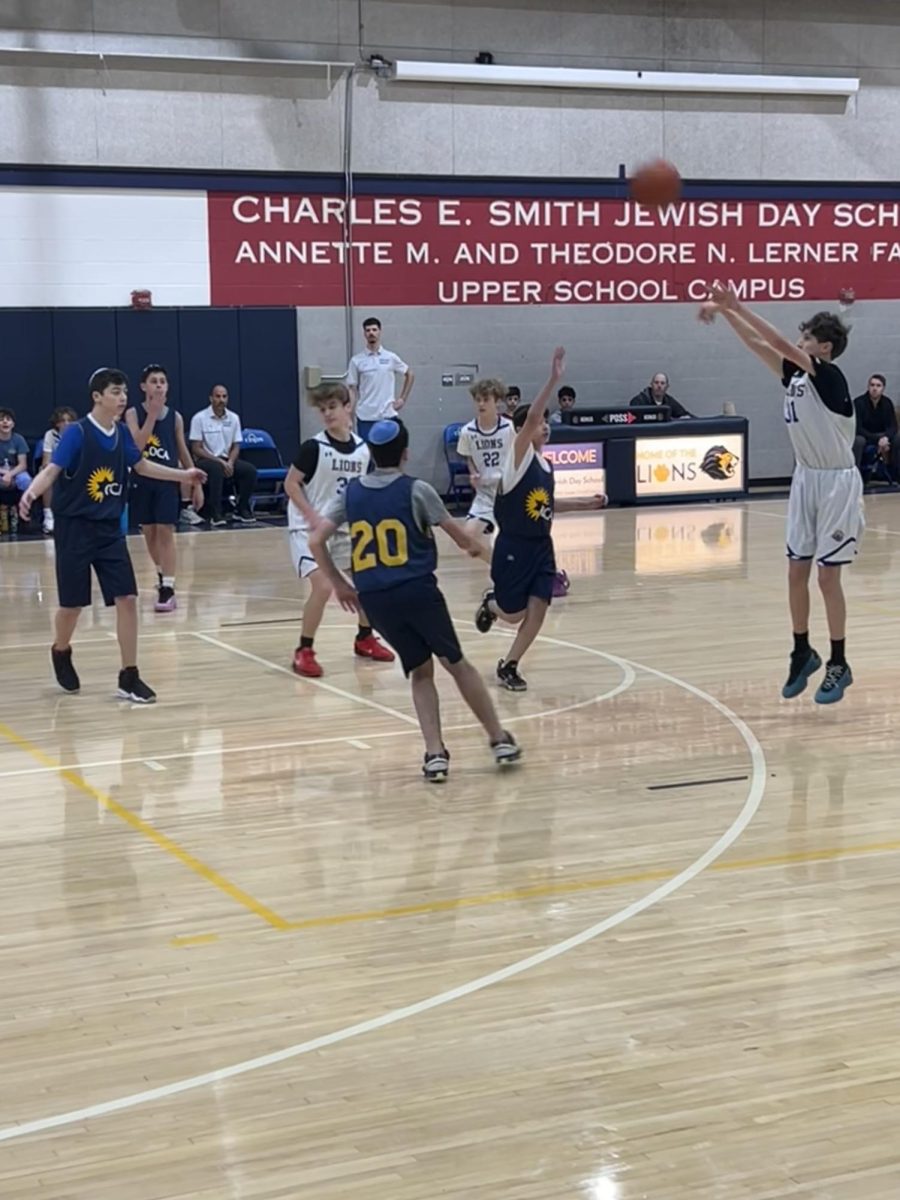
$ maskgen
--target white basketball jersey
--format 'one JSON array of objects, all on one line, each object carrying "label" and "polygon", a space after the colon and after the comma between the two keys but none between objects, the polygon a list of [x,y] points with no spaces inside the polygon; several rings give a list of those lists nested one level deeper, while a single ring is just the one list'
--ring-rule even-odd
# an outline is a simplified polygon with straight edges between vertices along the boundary
[{"label": "white basketball jersey", "polygon": [[515,438],[515,431],[511,420],[501,416],[495,429],[489,432],[482,431],[474,419],[461,428],[458,444],[458,453],[472,461],[480,478],[477,491],[479,496],[493,501],[502,475],[503,467]]},{"label": "white basketball jersey", "polygon": [[[354,450],[345,453],[335,447],[324,431],[314,437],[319,447],[317,465],[311,479],[304,480],[303,487],[307,500],[316,512],[321,513],[334,498],[342,493],[352,479],[361,477],[368,472],[370,457],[369,448],[362,439],[351,433],[350,438],[354,444]],[[307,522],[295,505],[288,504],[288,525],[291,530],[308,530]]]},{"label": "white basketball jersey", "polygon": [[855,415],[845,416],[833,411],[826,406],[816,389],[815,379],[798,368],[785,389],[784,415],[797,463],[815,469],[842,470],[855,467],[853,444],[856,426]]}]

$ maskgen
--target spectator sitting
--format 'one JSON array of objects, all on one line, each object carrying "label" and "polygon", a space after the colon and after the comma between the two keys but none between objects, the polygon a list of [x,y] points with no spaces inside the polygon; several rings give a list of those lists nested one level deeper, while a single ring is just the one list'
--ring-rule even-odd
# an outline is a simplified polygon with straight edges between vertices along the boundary
[{"label": "spectator sitting", "polygon": [[251,500],[257,477],[256,467],[239,458],[242,435],[240,418],[228,409],[228,391],[224,385],[218,384],[211,389],[209,407],[195,414],[191,421],[189,435],[191,452],[197,465],[207,473],[206,498],[207,518],[213,528],[222,528],[226,523],[221,505],[226,480],[232,480],[237,494],[237,511],[235,519],[242,524],[254,524],[254,519],[251,508]]},{"label": "spectator sitting", "polygon": [[511,385],[507,387],[505,396],[503,400],[503,409],[501,409],[501,415],[505,408],[505,413],[508,417],[512,418],[516,410],[522,402],[521,397],[521,389],[515,385]]},{"label": "spectator sitting", "polygon": [[[46,467],[51,462],[52,456],[58,445],[62,434],[67,426],[78,420],[78,414],[71,407],[58,407],[51,413],[48,429],[44,436],[42,443],[42,457],[41,468]],[[54,518],[52,508],[52,489],[48,489],[44,494],[43,501],[43,533],[52,535],[54,527]]]},{"label": "spectator sitting", "polygon": [[883,374],[875,373],[869,377],[867,392],[856,397],[853,402],[856,416],[856,436],[854,442],[854,454],[857,467],[862,473],[862,460],[866,446],[875,446],[879,458],[891,467],[894,481],[900,480],[900,442],[896,412],[893,402],[885,393],[886,379]]},{"label": "spectator sitting", "polygon": [[562,414],[571,410],[574,406],[576,402],[576,393],[573,387],[565,385],[559,389],[557,394],[558,410],[550,415],[549,422],[552,425],[562,423]]},{"label": "spectator sitting", "polygon": [[10,408],[0,408],[0,495],[5,493],[3,506],[0,510],[0,532],[16,533],[18,529],[18,519],[17,508],[19,494],[24,492],[32,481],[32,477],[27,473],[28,447],[24,438],[14,432],[15,424],[15,413]]},{"label": "spectator sitting", "polygon": [[667,405],[670,410],[670,419],[690,418],[694,416],[689,412],[668,392],[669,382],[668,376],[662,372],[657,372],[652,378],[649,386],[645,388],[631,399],[630,407],[640,407],[652,405],[662,406]]}]

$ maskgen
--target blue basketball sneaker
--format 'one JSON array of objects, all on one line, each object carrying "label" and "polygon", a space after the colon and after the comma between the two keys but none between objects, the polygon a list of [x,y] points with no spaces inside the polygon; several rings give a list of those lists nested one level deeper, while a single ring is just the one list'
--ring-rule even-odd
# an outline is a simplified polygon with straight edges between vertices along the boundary
[{"label": "blue basketball sneaker", "polygon": [[790,657],[790,665],[788,678],[782,689],[782,698],[789,699],[797,697],[806,689],[809,677],[822,667],[822,661],[819,654],[812,648],[802,654],[792,653]]},{"label": "blue basketball sneaker", "polygon": [[829,663],[826,668],[826,675],[814,698],[817,704],[830,704],[838,702],[843,698],[844,692],[853,682],[852,672],[846,663],[839,664]]}]

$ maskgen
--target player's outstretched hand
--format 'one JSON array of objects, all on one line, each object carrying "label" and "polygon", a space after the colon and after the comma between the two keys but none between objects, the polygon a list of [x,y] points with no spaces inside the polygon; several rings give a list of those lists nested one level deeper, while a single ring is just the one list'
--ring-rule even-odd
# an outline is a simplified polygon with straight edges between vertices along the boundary
[{"label": "player's outstretched hand", "polygon": [[707,299],[700,307],[697,315],[699,322],[709,325],[713,324],[717,314],[720,310],[717,304]]},{"label": "player's outstretched hand", "polygon": [[19,504],[19,514],[22,520],[28,521],[32,506],[35,498],[30,495],[27,488],[21,497]]},{"label": "player's outstretched hand", "polygon": [[565,348],[561,346],[557,346],[554,351],[551,367],[551,378],[555,383],[563,376],[565,369]]},{"label": "player's outstretched hand", "polygon": [[354,588],[348,583],[344,583],[334,589],[334,596],[340,604],[343,609],[350,612],[358,612],[360,608],[360,604],[358,594]]},{"label": "player's outstretched hand", "polygon": [[734,309],[738,303],[738,298],[732,287],[724,285],[721,281],[715,280],[710,287],[708,299],[720,309]]},{"label": "player's outstretched hand", "polygon": [[186,470],[187,479],[190,483],[196,485],[201,485],[207,482],[207,473],[198,467],[193,467]]}]

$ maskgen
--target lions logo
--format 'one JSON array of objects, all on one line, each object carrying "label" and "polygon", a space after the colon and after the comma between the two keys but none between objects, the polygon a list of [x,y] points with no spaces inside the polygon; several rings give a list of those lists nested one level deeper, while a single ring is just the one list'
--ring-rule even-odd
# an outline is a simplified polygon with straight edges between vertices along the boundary
[{"label": "lions logo", "polygon": [[739,458],[722,445],[714,446],[708,450],[701,464],[701,470],[712,479],[721,480],[731,479],[735,474],[739,462]]},{"label": "lions logo", "polygon": [[86,485],[88,494],[91,500],[100,504],[104,499],[121,495],[122,491],[122,485],[116,482],[115,477],[111,469],[107,467],[100,467],[93,471],[89,477]]},{"label": "lions logo", "polygon": [[552,511],[549,493],[542,487],[538,487],[531,490],[525,498],[525,510],[528,517],[536,522],[542,519],[549,521],[552,517]]}]

